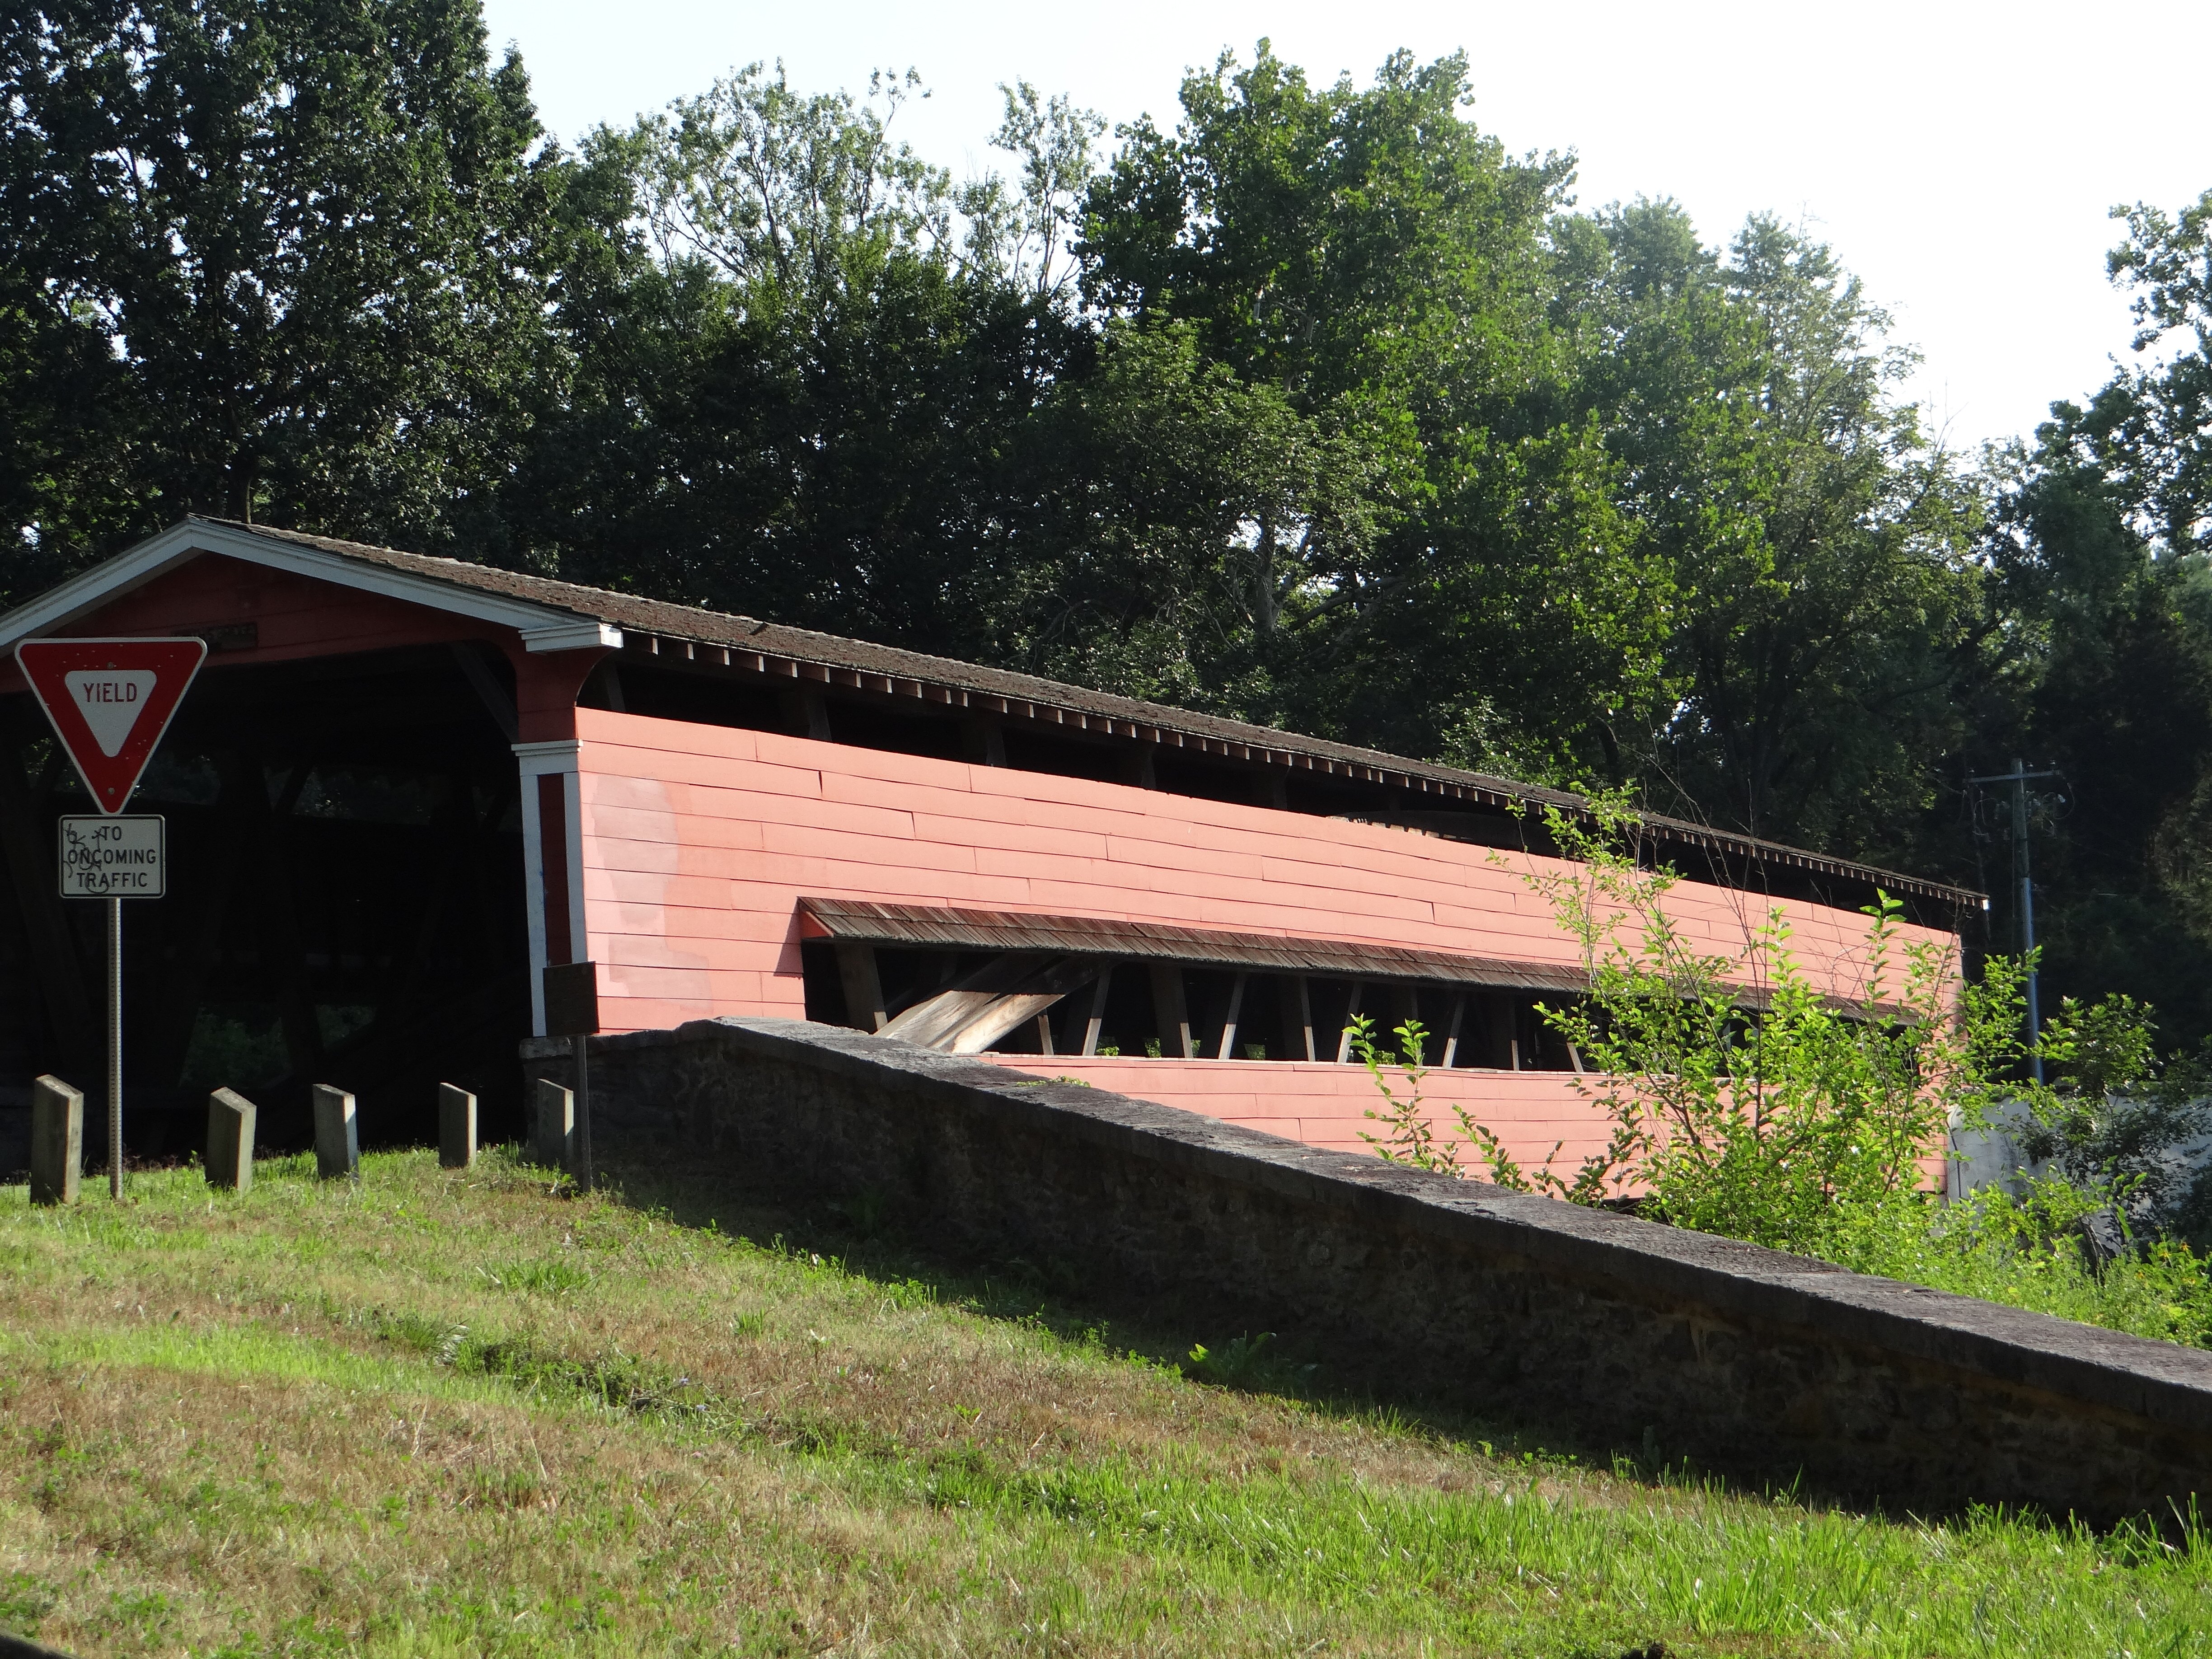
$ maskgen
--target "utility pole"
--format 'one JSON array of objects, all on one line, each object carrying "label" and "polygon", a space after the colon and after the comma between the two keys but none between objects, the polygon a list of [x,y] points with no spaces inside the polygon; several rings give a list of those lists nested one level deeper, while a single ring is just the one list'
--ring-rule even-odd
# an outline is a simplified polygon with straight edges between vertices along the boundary
[{"label": "utility pole", "polygon": [[2026,963],[2027,1032],[2034,1081],[2044,1082],[2043,1060],[2035,1050],[2039,1036],[2039,976],[2033,962],[2035,942],[2026,783],[2029,781],[2058,776],[2055,770],[2027,772],[2023,761],[2016,757],[2009,773],[1969,778],[1972,784],[2009,784],[2012,787],[2012,850],[2018,885],[2017,897],[2021,952]]}]

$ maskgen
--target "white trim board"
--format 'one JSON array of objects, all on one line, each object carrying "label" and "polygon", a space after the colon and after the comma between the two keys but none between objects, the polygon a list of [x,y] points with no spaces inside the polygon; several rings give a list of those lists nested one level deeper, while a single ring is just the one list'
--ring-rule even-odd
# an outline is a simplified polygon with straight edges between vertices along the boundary
[{"label": "white trim board", "polygon": [[578,739],[550,739],[514,744],[520,776],[532,1026],[533,1035],[544,1036],[544,972],[550,961],[550,939],[545,898],[544,827],[537,780],[549,775],[562,781],[564,843],[567,854],[569,935],[568,945],[569,962],[588,959],[588,935],[585,911],[580,767],[580,743]]},{"label": "white trim board", "polygon": [[580,741],[574,738],[519,742],[510,746],[517,758],[521,775],[526,778],[577,771],[580,762]]},{"label": "white trim board", "polygon": [[532,1030],[533,1036],[546,1035],[543,976],[548,960],[544,872],[543,827],[538,793],[531,774],[525,773],[520,802],[523,845],[522,874],[524,881]]},{"label": "white trim board", "polygon": [[201,554],[214,554],[514,629],[530,653],[622,645],[623,635],[615,625],[556,608],[443,582],[315,548],[205,521],[188,520],[163,531],[1,618],[0,652],[19,641],[64,627]]}]

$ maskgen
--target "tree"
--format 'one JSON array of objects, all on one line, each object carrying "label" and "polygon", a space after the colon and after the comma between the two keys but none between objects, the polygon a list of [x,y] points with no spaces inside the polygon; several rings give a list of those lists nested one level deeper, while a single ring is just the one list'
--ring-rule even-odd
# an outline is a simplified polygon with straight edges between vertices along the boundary
[{"label": "tree", "polygon": [[[2163,561],[2212,552],[2212,190],[2176,216],[2142,203],[2114,213],[2127,224],[2129,237],[2108,256],[2110,275],[2133,288],[2134,351],[2146,360],[2118,374],[2086,409],[2054,404],[2052,424],[2038,436],[2044,449],[2091,463],[2108,482],[2131,527]],[[2163,361],[2147,356],[2156,349],[2167,353]]]},{"label": "tree", "polygon": [[1827,250],[1766,216],[1753,216],[1725,255],[1705,246],[1674,203],[1642,201],[1555,227],[1563,314],[1583,355],[1583,392],[1620,466],[1617,509],[1641,532],[1638,556],[1667,599],[1661,697],[1641,752],[1622,763],[1662,802],[1754,833],[1852,851],[1883,842],[1895,817],[1920,810],[1932,790],[1926,762],[1948,748],[1954,656],[1973,624],[1979,579],[1972,561],[1980,512],[1975,490],[1919,434],[1916,410],[1890,395],[1911,358],[1882,341],[1888,320]]},{"label": "tree", "polygon": [[1208,630],[1245,664],[1237,712],[1422,753],[1485,747],[1490,732],[1581,732],[1614,696],[1613,681],[1641,674],[1650,605],[1618,556],[1626,538],[1603,488],[1608,463],[1593,430],[1568,408],[1559,376],[1566,364],[1547,318],[1543,228],[1571,175],[1564,158],[1514,160],[1460,112],[1469,99],[1462,54],[1421,65],[1399,52],[1361,89],[1346,79],[1318,89],[1262,42],[1249,67],[1228,56],[1182,85],[1183,120],[1172,135],[1145,119],[1121,130],[1122,149],[1091,192],[1084,230],[1085,291],[1096,307],[1151,330],[1185,326],[1201,361],[1302,424],[1302,452],[1328,462],[1291,494],[1258,484],[1237,493],[1254,510],[1217,525],[1208,579],[1192,578],[1180,603],[1210,605]]},{"label": "tree", "polygon": [[514,521],[538,556],[574,578],[974,658],[1002,656],[1008,596],[1020,586],[1012,550],[1030,517],[1018,473],[1030,421],[1057,379],[1091,349],[1087,334],[1067,313],[1052,249],[1096,120],[1024,87],[1011,88],[1000,138],[1022,163],[1018,185],[990,178],[958,186],[890,136],[915,79],[876,79],[868,96],[803,95],[755,64],[660,115],[588,138],[566,197],[568,247],[554,315],[578,362],[574,387],[543,416],[532,459],[512,494]]},{"label": "tree", "polygon": [[949,176],[889,137],[898,108],[921,88],[918,76],[872,77],[868,101],[843,94],[803,96],[793,91],[780,64],[772,80],[757,62],[719,80],[704,96],[679,100],[667,115],[647,115],[623,138],[603,131],[599,143],[627,149],[635,161],[639,213],[664,270],[703,263],[727,284],[728,296],[740,313],[787,313],[805,326],[820,325],[841,297],[868,286],[886,260],[901,257],[941,266],[954,258],[956,201]]},{"label": "tree", "polygon": [[548,371],[540,318],[548,211],[559,164],[541,142],[520,61],[489,67],[477,8],[467,0],[55,0],[9,10],[0,31],[8,114],[0,161],[0,318],[6,319],[9,445],[4,487],[16,535],[36,553],[10,581],[11,593],[189,511],[246,518],[441,548],[495,549],[492,498],[519,440],[523,387]]},{"label": "tree", "polygon": [[[2134,289],[2137,358],[2085,403],[2056,402],[2032,449],[2015,447],[1991,459],[1999,507],[1988,549],[2002,641],[1960,691],[1979,770],[2020,753],[2063,773],[2034,823],[2039,915],[2051,1000],[2117,989],[2158,1006],[2166,1037],[2187,1045],[2212,1027],[2212,195],[2173,216],[2142,204],[2117,211],[2129,234],[2108,263],[2114,281]],[[1999,893],[1992,943],[2003,949],[2018,924],[2002,854],[1986,884]]]},{"label": "tree", "polygon": [[1073,257],[1073,243],[1096,165],[1094,146],[1106,128],[1103,116],[1075,106],[1065,94],[1042,99],[1029,82],[1001,87],[1006,112],[993,146],[1019,159],[1018,185],[1010,188],[997,174],[988,175],[963,190],[960,205],[969,223],[968,243],[971,264],[1004,273],[1028,288],[1032,298],[1062,309],[1072,303],[1081,269]]},{"label": "tree", "polygon": [[1058,380],[1024,434],[1017,490],[1024,507],[1000,608],[1001,654],[1024,666],[1121,692],[1240,716],[1278,708],[1299,665],[1279,644],[1281,611],[1306,603],[1296,563],[1269,550],[1269,534],[1355,557],[1388,529],[1392,510],[1376,480],[1387,466],[1360,429],[1299,411],[1278,386],[1252,384],[1204,354],[1188,322],[1121,319],[1109,324],[1093,359]]}]

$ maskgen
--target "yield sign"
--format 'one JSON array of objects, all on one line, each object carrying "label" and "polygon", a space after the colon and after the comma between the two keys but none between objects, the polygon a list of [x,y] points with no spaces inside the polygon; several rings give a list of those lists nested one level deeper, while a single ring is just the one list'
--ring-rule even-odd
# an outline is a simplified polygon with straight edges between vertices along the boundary
[{"label": "yield sign", "polygon": [[16,660],[102,813],[121,812],[207,652],[205,641],[194,638],[110,638],[24,641],[16,647]]}]

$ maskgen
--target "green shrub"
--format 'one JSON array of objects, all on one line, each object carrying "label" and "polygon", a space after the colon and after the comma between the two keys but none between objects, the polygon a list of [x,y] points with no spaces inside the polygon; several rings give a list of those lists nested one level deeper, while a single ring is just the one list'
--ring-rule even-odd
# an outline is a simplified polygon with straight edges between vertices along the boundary
[{"label": "green shrub", "polygon": [[1182,1368],[1188,1376],[1247,1392],[1297,1393],[1310,1387],[1318,1367],[1289,1360],[1273,1347],[1274,1334],[1264,1332],[1235,1338],[1218,1351],[1200,1344],[1192,1348]]},{"label": "green shrub", "polygon": [[2087,1246],[2084,1224],[2105,1208],[2102,1193],[2055,1176],[2027,1181],[2021,1195],[1991,1186],[1948,1206],[1925,1194],[1904,1194],[1878,1206],[1838,1206],[1816,1255],[1857,1271],[1984,1298],[2159,1340],[2212,1347],[2212,1283],[2204,1261],[2180,1240],[2165,1235],[2130,1241],[2132,1247],[2103,1260]]},{"label": "green shrub", "polygon": [[[1586,993],[1539,1013],[1585,1060],[1573,1085],[1612,1124],[1607,1145],[1569,1176],[1516,1164],[1492,1131],[1455,1104],[1455,1131],[1437,1132],[1422,1096],[1424,1030],[1410,1020],[1396,1030],[1409,1060],[1394,1087],[1397,1053],[1376,1048],[1372,1021],[1355,1018],[1347,1033],[1383,1097],[1381,1135],[1364,1135],[1386,1158],[1590,1205],[1633,1195],[1648,1218],[1822,1258],[1862,1270],[2177,1341],[2212,1346],[2212,1278],[2180,1232],[2212,1214],[2212,1181],[2184,1182],[2165,1150],[2205,1128],[2208,1060],[2160,1065],[2148,1009],[2124,997],[2062,1005],[2032,1055],[2023,1039],[2026,963],[1994,957],[1971,979],[1947,946],[1902,938],[1899,904],[1882,893],[1869,909],[1861,982],[1847,998],[1814,984],[1796,957],[1784,910],[1771,908],[1735,957],[1698,951],[1665,908],[1677,874],[1647,859],[1626,799],[1597,797],[1585,821],[1546,808],[1546,826],[1567,863],[1526,878],[1579,949]],[[2008,1103],[2026,1108],[2025,1147],[2054,1173],[1947,1206],[1924,1189],[1924,1159],[1945,1149],[1951,1127],[1981,1128]],[[2027,1075],[2039,1057],[2050,1080]]]}]

